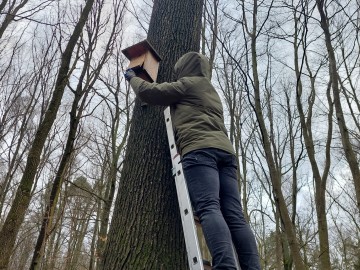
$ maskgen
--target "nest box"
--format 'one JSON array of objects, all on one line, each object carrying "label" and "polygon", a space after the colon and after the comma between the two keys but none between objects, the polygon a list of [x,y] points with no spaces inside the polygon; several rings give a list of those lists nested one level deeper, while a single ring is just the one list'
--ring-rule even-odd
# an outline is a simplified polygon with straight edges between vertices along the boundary
[{"label": "nest box", "polygon": [[130,60],[129,68],[133,69],[136,74],[143,79],[150,82],[155,82],[157,77],[159,65],[161,58],[157,52],[147,40],[138,43],[123,50],[122,49],[122,53]]}]

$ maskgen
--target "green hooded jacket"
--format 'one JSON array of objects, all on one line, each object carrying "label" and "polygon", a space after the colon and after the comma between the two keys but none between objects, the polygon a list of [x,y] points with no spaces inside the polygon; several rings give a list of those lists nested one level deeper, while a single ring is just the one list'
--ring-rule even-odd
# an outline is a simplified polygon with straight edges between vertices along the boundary
[{"label": "green hooded jacket", "polygon": [[176,142],[182,156],[191,151],[204,148],[217,148],[235,154],[224,124],[223,110],[220,98],[210,81],[210,68],[209,63],[206,57],[199,53],[193,52],[189,52],[181,57],[175,65],[174,70],[177,81],[169,83],[150,83],[145,81],[138,77],[134,77],[129,81],[137,96],[143,101],[151,105],[162,105],[171,107],[171,115],[176,138]]}]

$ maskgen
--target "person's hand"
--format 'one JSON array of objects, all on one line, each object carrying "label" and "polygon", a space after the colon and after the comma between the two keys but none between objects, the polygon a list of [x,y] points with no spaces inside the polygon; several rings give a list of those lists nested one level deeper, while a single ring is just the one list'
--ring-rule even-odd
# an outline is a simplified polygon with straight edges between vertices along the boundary
[{"label": "person's hand", "polygon": [[136,74],[132,69],[128,69],[124,72],[124,76],[127,81],[128,81],[132,80],[130,79],[136,76]]}]

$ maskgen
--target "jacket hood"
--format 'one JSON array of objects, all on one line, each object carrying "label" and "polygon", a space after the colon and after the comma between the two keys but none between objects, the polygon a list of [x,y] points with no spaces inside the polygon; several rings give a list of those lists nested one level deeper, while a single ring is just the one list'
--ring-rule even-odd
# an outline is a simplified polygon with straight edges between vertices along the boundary
[{"label": "jacket hood", "polygon": [[210,67],[208,59],[203,55],[199,53],[195,52],[190,52],[185,54],[181,57],[179,59],[175,65],[174,70],[175,76],[177,80],[183,77],[191,77],[198,76],[210,78]]}]

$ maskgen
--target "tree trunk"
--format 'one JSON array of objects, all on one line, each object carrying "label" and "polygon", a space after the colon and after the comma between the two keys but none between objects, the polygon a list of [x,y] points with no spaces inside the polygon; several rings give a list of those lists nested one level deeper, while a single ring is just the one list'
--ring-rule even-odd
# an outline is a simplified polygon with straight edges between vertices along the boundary
[{"label": "tree trunk", "polygon": [[[105,194],[104,198],[105,198],[103,209],[101,209],[100,222],[100,226],[98,235],[97,246],[97,256],[98,260],[101,260],[104,251],[107,238],[108,228],[111,211],[111,207],[114,199],[116,182],[117,173],[116,172],[117,161],[108,161],[111,162],[109,175],[106,180]],[[117,149],[111,149],[115,151]],[[116,163],[116,166],[112,166]]]},{"label": "tree trunk", "polygon": [[97,207],[95,219],[94,228],[93,228],[91,244],[90,251],[90,258],[88,270],[92,270],[96,269],[97,261],[96,245],[98,237],[98,233],[99,223],[101,212],[101,202],[98,198],[97,204]]},{"label": "tree trunk", "polygon": [[[105,270],[116,269],[187,269],[187,261],[174,181],[171,175],[171,165],[163,113],[163,107],[140,106],[139,100],[137,100],[134,109],[131,129],[115,207],[103,259],[100,268]],[[155,0],[148,33],[148,39],[163,58],[159,71],[158,82],[171,81],[173,67],[177,59],[183,54],[190,51],[198,51],[200,47],[200,35],[203,0]]]},{"label": "tree trunk", "polygon": [[[299,56],[298,37],[299,33],[298,24],[298,19],[294,13],[295,30],[294,39],[294,60],[295,72],[297,80],[296,102],[298,110],[304,141],[311,166],[315,185],[315,196],[317,219],[318,224],[317,224],[319,236],[319,244],[320,248],[319,253],[320,269],[328,270],[332,269],[330,261],[330,253],[328,231],[328,226],[326,214],[326,202],[325,193],[327,180],[330,168],[330,151],[332,136],[332,125],[333,107],[329,91],[327,93],[329,110],[328,115],[328,129],[326,143],[324,168],[322,177],[321,175],[316,156],[315,143],[313,139],[312,128],[312,112],[316,94],[315,91],[315,78],[312,74],[311,70],[308,68],[309,75],[311,82],[311,91],[310,96],[308,99],[308,113],[306,118],[305,115],[301,99],[303,89],[301,77],[302,72],[299,66]],[[309,67],[306,56],[304,57],[308,67]]]},{"label": "tree trunk", "polygon": [[[106,179],[106,184],[104,198],[105,198],[104,205],[101,210],[100,219],[100,226],[98,234],[97,247],[97,261],[100,261],[103,256],[103,254],[105,247],[110,220],[111,210],[113,203],[115,195],[116,186],[118,170],[120,155],[124,150],[127,140],[130,128],[130,110],[128,106],[125,113],[126,117],[126,121],[124,124],[123,139],[118,145],[117,140],[117,136],[119,133],[119,128],[122,124],[121,123],[122,118],[121,116],[122,112],[118,96],[120,92],[121,86],[117,85],[115,93],[113,92],[116,104],[115,109],[110,126],[111,126],[111,133],[110,148],[111,154],[109,154],[111,160],[106,160],[104,166],[107,166],[109,169]],[[128,104],[128,92],[125,96]],[[109,90],[111,92],[110,87]]]},{"label": "tree trunk", "polygon": [[251,48],[252,70],[254,94],[254,109],[261,133],[263,145],[272,185],[275,202],[277,208],[279,212],[280,219],[284,229],[290,249],[295,268],[299,270],[306,269],[300,253],[300,247],[296,237],[295,227],[291,220],[285,199],[282,191],[281,174],[280,168],[276,166],[271,145],[270,137],[266,125],[261,105],[260,84],[258,72],[256,43],[257,35],[257,1],[255,0],[254,3],[254,9],[252,25],[252,32],[248,33],[251,39]]},{"label": "tree trunk", "polygon": [[316,1],[321,20],[321,26],[324,32],[326,47],[328,52],[329,62],[329,74],[332,85],[334,104],[336,111],[336,117],[340,132],[345,155],[350,168],[354,183],[356,194],[357,206],[360,211],[360,172],[359,163],[352,145],[350,139],[349,131],[346,124],[341,102],[339,85],[338,80],[338,76],[335,53],[331,41],[332,39],[331,34],[329,29],[328,18],[326,14],[326,8],[324,5],[324,0],[318,0]]},{"label": "tree trunk", "polygon": [[[10,24],[14,19],[20,9],[22,8],[27,4],[28,0],[24,0],[17,5],[19,6],[14,7],[15,1],[11,4],[11,6],[5,16],[5,17],[0,26],[0,39],[1,39],[5,31]],[[4,7],[5,5],[6,4],[4,0],[3,2],[1,5],[0,3],[0,12]]]},{"label": "tree trunk", "polygon": [[86,235],[89,229],[89,225],[91,218],[91,213],[95,211],[96,204],[92,205],[91,199],[86,201],[82,203],[88,203],[85,207],[84,212],[80,214],[79,219],[79,223],[75,233],[74,231],[75,237],[75,241],[73,250],[70,255],[71,259],[71,263],[69,268],[65,268],[68,270],[75,270],[80,269],[80,265],[82,265],[82,260],[83,260],[82,256],[84,241]]},{"label": "tree trunk", "polygon": [[281,231],[280,224],[280,218],[278,213],[278,209],[275,209],[275,221],[276,225],[275,230],[275,242],[276,240],[275,247],[275,254],[276,252],[275,259],[275,269],[278,270],[284,269],[286,267],[282,267],[282,260],[283,256],[282,249],[282,239],[281,235],[284,233]]},{"label": "tree trunk", "polygon": [[68,79],[68,74],[73,50],[80,35],[93,5],[94,0],[88,0],[82,12],[63,54],[55,87],[50,103],[43,120],[40,124],[29,152],[25,168],[13,203],[0,233],[0,242],[3,246],[0,250],[0,269],[6,269],[9,262],[16,239],[19,229],[23,221],[31,199],[31,191],[40,160],[41,153],[45,143],[46,139],[55,120]]},{"label": "tree trunk", "polygon": [[[52,225],[52,221],[54,217],[55,209],[57,205],[58,199],[60,193],[64,175],[68,167],[74,148],[75,141],[80,119],[82,114],[82,111],[84,107],[84,99],[81,105],[79,105],[81,99],[83,95],[83,82],[87,68],[87,64],[85,63],[79,80],[77,89],[74,94],[75,94],[70,115],[70,127],[68,136],[63,156],[62,157],[52,186],[49,203],[46,208],[43,219],[42,224],[35,248],[30,268],[32,270],[40,269],[40,264],[42,257],[43,257],[47,239],[48,239],[51,233]],[[86,93],[84,98],[85,100],[87,95]]]}]

